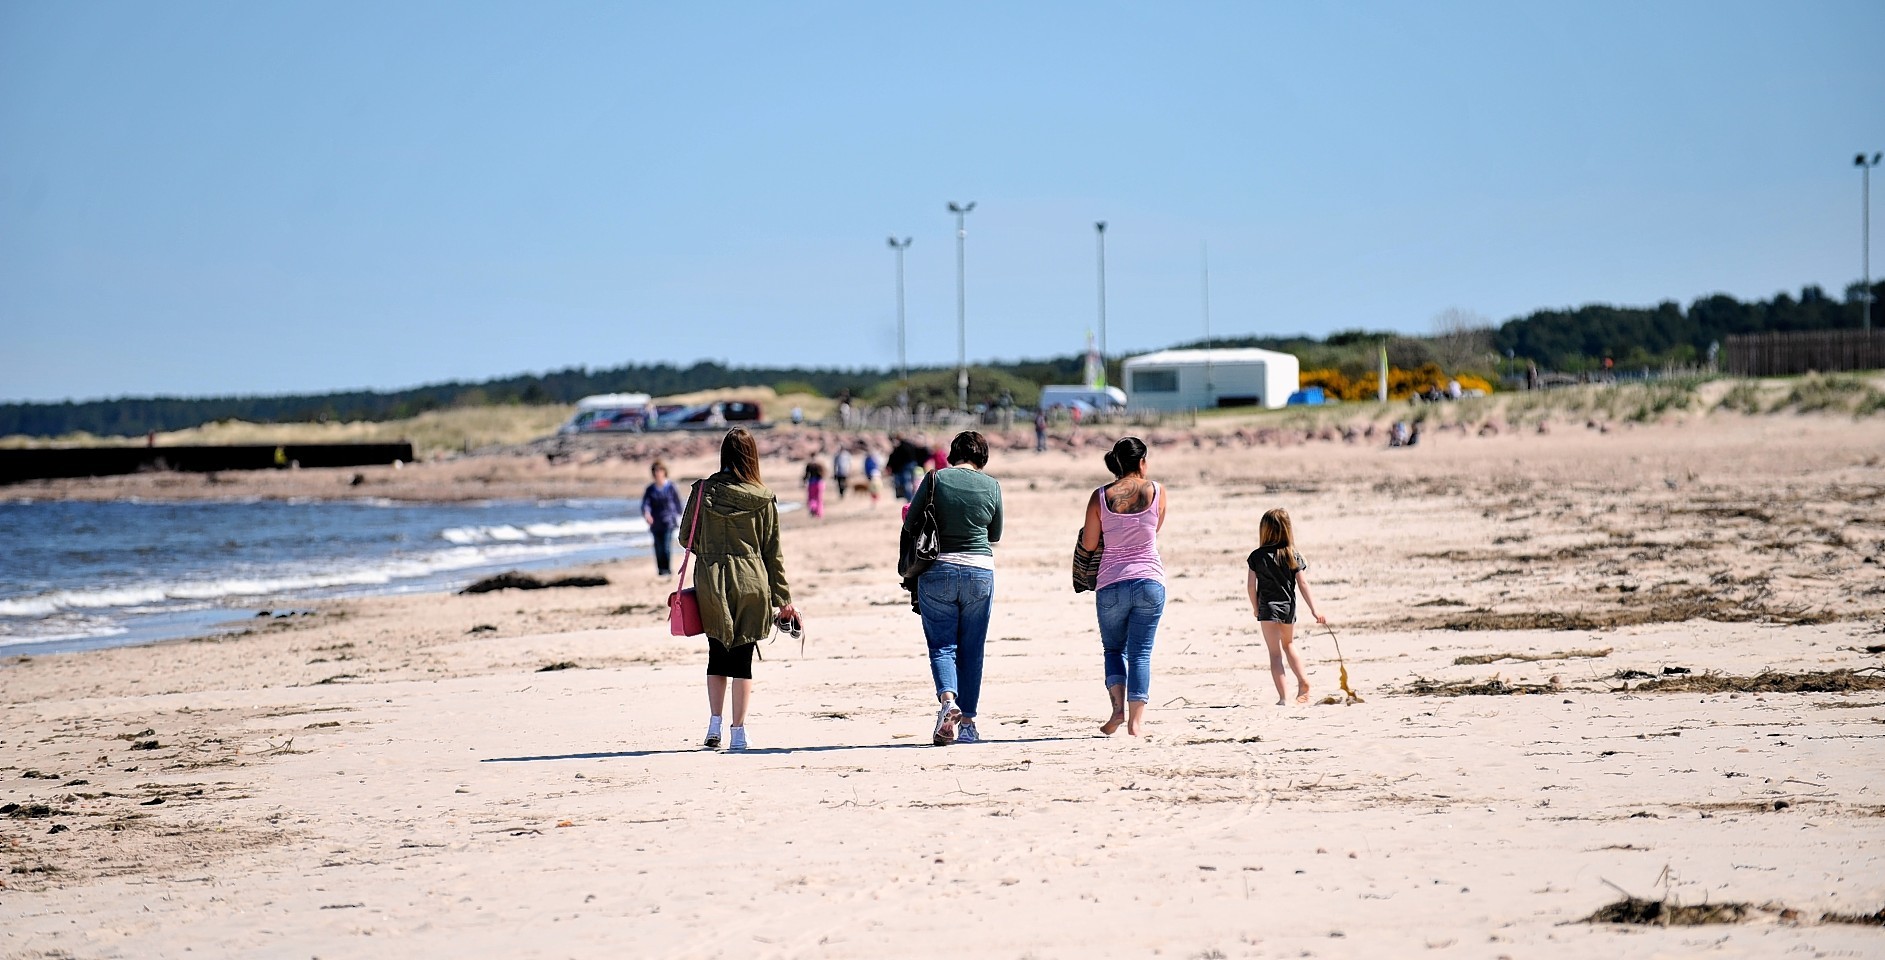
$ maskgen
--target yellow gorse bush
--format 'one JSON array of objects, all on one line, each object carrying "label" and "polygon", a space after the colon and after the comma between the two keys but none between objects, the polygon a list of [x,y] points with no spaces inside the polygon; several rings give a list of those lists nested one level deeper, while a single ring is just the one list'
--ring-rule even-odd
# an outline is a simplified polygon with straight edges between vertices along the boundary
[{"label": "yellow gorse bush", "polygon": [[[1302,371],[1299,379],[1302,387],[1320,387],[1328,394],[1343,401],[1367,401],[1377,398],[1379,379],[1377,371],[1370,371],[1359,377],[1351,378],[1335,367]],[[1388,394],[1390,400],[1404,400],[1415,394],[1434,388],[1444,391],[1450,378],[1437,364],[1429,363],[1411,370],[1391,367],[1388,372]],[[1494,386],[1484,378],[1468,373],[1453,374],[1466,391],[1478,390],[1488,394],[1494,392]]]}]

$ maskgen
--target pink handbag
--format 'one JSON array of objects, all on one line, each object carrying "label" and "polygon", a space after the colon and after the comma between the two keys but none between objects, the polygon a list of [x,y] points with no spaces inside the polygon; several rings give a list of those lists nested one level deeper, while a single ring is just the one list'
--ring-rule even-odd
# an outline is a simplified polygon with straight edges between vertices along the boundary
[{"label": "pink handbag", "polygon": [[694,521],[684,548],[685,552],[677,583],[682,587],[668,597],[671,635],[689,637],[702,635],[704,631],[696,589],[685,585],[691,558],[691,546],[695,541],[701,512],[706,508],[703,483],[697,485],[695,490],[696,510]]}]

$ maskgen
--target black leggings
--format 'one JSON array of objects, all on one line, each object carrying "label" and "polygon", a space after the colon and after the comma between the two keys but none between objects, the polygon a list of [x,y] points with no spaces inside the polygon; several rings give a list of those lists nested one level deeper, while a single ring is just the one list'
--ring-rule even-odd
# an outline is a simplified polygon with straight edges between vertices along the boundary
[{"label": "black leggings", "polygon": [[739,679],[752,679],[752,663],[757,644],[753,643],[742,644],[735,648],[730,648],[717,639],[709,637],[709,648],[707,670],[707,675]]}]

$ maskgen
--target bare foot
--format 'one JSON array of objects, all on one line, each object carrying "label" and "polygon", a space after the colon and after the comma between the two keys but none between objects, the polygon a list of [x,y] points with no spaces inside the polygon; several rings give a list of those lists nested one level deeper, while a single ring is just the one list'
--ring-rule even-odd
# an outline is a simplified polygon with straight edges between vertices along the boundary
[{"label": "bare foot", "polygon": [[1300,686],[1296,701],[1297,704],[1308,704],[1310,701],[1310,687],[1305,683]]},{"label": "bare foot", "polygon": [[1276,703],[1277,706],[1286,706],[1288,702],[1284,699],[1280,698]]},{"label": "bare foot", "polygon": [[1130,736],[1138,737],[1142,735],[1142,723],[1138,722],[1130,722],[1127,727],[1127,731]]},{"label": "bare foot", "polygon": [[1126,718],[1123,712],[1119,712],[1112,715],[1107,722],[1100,726],[1100,731],[1103,735],[1110,736],[1114,734],[1119,728],[1125,722]]}]

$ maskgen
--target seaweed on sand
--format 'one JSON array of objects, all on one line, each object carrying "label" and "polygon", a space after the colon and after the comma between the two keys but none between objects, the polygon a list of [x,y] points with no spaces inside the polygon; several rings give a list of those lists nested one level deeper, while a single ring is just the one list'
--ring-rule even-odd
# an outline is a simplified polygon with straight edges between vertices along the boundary
[{"label": "seaweed on sand", "polygon": [[1791,673],[1768,671],[1749,677],[1715,674],[1665,676],[1647,680],[1634,687],[1619,687],[1617,692],[1724,693],[1825,693],[1885,690],[1885,677],[1875,672],[1877,668],[1859,670],[1843,669],[1823,672]]},{"label": "seaweed on sand", "polygon": [[1418,676],[1398,692],[1407,695],[1452,697],[1474,695],[1498,696],[1528,694],[1546,694],[1561,693],[1565,690],[1561,682],[1555,677],[1545,684],[1508,682],[1496,675],[1484,681],[1437,681]]},{"label": "seaweed on sand", "polygon": [[1466,655],[1455,657],[1453,665],[1485,665],[1504,660],[1510,660],[1522,662],[1534,662],[1547,660],[1608,657],[1612,651],[1611,647],[1593,650],[1583,650],[1577,649],[1546,654],[1516,653],[1511,652],[1477,655]]},{"label": "seaweed on sand", "polygon": [[1754,911],[1752,904],[1731,902],[1716,904],[1676,905],[1663,901],[1648,900],[1627,895],[1623,900],[1603,906],[1583,920],[1587,923],[1611,923],[1671,926],[1685,926],[1738,923],[1748,918]]},{"label": "seaweed on sand", "polygon": [[1876,912],[1869,914],[1853,914],[1827,913],[1822,914],[1819,922],[1830,923],[1881,926],[1885,926],[1885,907]]},{"label": "seaweed on sand", "polygon": [[1440,628],[1459,631],[1505,630],[1572,630],[1593,631],[1634,625],[1707,620],[1720,623],[1767,622],[1791,625],[1816,625],[1836,620],[1836,614],[1799,607],[1770,605],[1758,600],[1743,600],[1697,590],[1678,596],[1656,596],[1629,600],[1617,606],[1583,612],[1545,611],[1523,611],[1500,613],[1481,608],[1450,615],[1437,624]]}]

